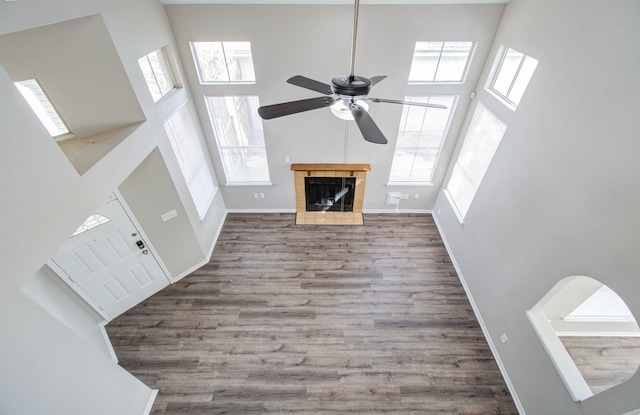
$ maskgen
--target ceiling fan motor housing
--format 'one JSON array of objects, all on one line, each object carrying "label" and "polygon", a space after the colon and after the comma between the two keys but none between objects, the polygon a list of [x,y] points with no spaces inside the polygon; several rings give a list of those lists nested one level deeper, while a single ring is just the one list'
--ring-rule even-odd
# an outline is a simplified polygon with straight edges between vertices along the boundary
[{"label": "ceiling fan motor housing", "polygon": [[354,75],[339,75],[341,76],[334,77],[331,82],[331,89],[333,93],[339,96],[355,97],[366,96],[370,92],[371,86],[371,81],[365,77]]}]

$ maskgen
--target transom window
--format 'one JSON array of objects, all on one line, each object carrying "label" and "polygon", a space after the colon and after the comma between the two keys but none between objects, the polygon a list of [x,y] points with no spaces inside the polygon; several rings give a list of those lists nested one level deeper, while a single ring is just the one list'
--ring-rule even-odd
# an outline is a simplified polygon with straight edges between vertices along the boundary
[{"label": "transom window", "polygon": [[417,182],[430,183],[439,157],[456,101],[457,96],[407,96],[404,101],[438,104],[446,106],[446,109],[433,108],[405,105],[403,109],[389,181],[390,183]]},{"label": "transom window", "polygon": [[505,132],[507,126],[483,105],[478,103],[475,113],[450,177],[445,191],[458,215],[461,222],[466,215],[471,204]]},{"label": "transom window", "polygon": [[57,137],[70,133],[69,129],[41,86],[39,82],[35,79],[27,79],[29,80],[19,81],[14,83],[18,90],[52,137]]},{"label": "transom window", "polygon": [[270,178],[262,122],[257,112],[259,101],[257,96],[205,96],[206,103],[222,161],[226,178],[228,184],[256,183],[263,184],[270,184]]},{"label": "transom window", "polygon": [[191,47],[199,78],[201,84],[213,83],[238,82],[252,83],[255,82],[255,76],[251,51],[250,42],[191,42]]},{"label": "transom window", "polygon": [[71,236],[72,237],[76,236],[95,228],[99,226],[110,222],[111,220],[103,215],[95,214],[88,217],[83,223]]},{"label": "transom window", "polygon": [[164,48],[154,51],[139,59],[139,64],[145,78],[148,87],[155,102],[156,102],[175,88],[175,82],[171,70],[169,66]]},{"label": "transom window", "polygon": [[536,68],[538,61],[515,50],[510,48],[505,48],[504,53],[501,55],[495,75],[490,85],[490,90],[513,107],[517,107]]},{"label": "transom window", "polygon": [[447,41],[445,42],[416,42],[409,78],[410,83],[458,82],[462,82],[466,73],[470,58],[473,45],[473,42],[463,41]]}]

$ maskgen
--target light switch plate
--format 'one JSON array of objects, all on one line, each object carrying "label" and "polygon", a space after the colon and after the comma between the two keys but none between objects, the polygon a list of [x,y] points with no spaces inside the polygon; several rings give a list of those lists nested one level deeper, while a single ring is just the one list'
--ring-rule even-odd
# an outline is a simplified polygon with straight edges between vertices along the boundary
[{"label": "light switch plate", "polygon": [[177,216],[177,213],[175,209],[173,209],[161,215],[163,222],[165,222]]}]

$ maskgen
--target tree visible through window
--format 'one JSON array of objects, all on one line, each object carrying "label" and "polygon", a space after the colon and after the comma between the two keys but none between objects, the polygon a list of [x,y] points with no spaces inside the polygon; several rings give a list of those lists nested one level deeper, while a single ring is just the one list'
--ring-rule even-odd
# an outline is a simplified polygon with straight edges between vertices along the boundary
[{"label": "tree visible through window", "polygon": [[209,83],[230,82],[255,82],[255,76],[251,51],[250,42],[191,42],[191,46],[200,82],[203,84]]},{"label": "tree visible through window", "polygon": [[139,64],[144,76],[149,89],[155,102],[156,102],[175,88],[175,84],[173,76],[167,61],[165,52],[163,48],[154,51],[139,59]]},{"label": "tree visible through window", "polygon": [[436,164],[440,154],[451,116],[453,114],[456,98],[455,96],[433,96],[415,97],[405,97],[405,101],[430,103],[444,105],[446,109],[433,108],[405,105],[403,109],[390,175],[389,182],[431,182]]},{"label": "tree visible through window", "polygon": [[452,41],[445,42],[416,42],[409,78],[409,83],[455,82],[462,82],[466,73],[473,44],[473,42],[463,41],[464,42]]},{"label": "tree visible through window", "polygon": [[506,48],[501,58],[495,75],[490,86],[490,89],[509,104],[515,107],[518,105],[531,78],[536,68],[538,61],[515,50],[510,48]]},{"label": "tree visible through window", "polygon": [[228,183],[257,182],[267,184],[270,180],[267,157],[262,124],[257,112],[259,102],[257,96],[207,96],[206,101],[211,121],[223,164],[226,177]]}]

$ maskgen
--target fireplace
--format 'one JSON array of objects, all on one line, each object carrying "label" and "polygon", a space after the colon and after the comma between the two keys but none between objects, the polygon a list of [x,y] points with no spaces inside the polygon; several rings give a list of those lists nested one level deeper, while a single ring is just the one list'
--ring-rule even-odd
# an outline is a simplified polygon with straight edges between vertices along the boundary
[{"label": "fireplace", "polygon": [[305,177],[305,187],[306,211],[331,211],[352,212],[355,191],[356,179],[352,177],[344,177],[340,178],[330,177]]},{"label": "fireplace", "polygon": [[369,164],[292,164],[291,168],[294,173],[294,178],[296,198],[296,224],[335,225],[364,225],[362,211],[366,178],[366,174],[370,169]]}]

